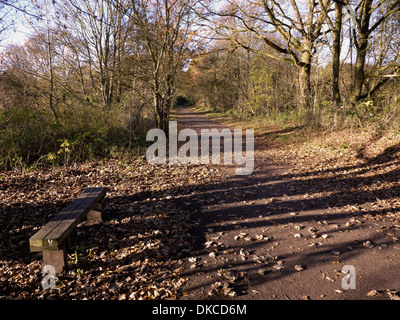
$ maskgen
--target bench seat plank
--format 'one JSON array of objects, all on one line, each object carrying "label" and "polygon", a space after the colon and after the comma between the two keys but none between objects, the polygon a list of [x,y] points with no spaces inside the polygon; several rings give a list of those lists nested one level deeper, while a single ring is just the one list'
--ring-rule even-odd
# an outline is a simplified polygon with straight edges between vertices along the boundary
[{"label": "bench seat plank", "polygon": [[66,217],[43,239],[43,246],[46,247],[59,248],[67,237],[68,237],[72,229],[75,228],[78,223],[84,219],[89,211],[93,208],[95,204],[105,196],[106,190],[105,188],[93,188],[90,194]]},{"label": "bench seat plank", "polygon": [[30,243],[31,251],[41,251],[44,246],[44,240],[46,236],[66,218],[67,218],[69,214],[77,208],[91,193],[95,188],[88,188],[80,195],[70,204],[61,211],[50,221],[31,237],[29,241]]}]

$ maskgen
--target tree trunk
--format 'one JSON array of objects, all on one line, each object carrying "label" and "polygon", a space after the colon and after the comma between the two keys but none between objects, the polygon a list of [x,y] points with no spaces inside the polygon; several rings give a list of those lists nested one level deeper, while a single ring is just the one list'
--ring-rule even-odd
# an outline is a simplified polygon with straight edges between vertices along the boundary
[{"label": "tree trunk", "polygon": [[53,100],[54,90],[54,77],[53,62],[53,58],[52,41],[50,33],[50,29],[48,27],[47,32],[47,38],[48,44],[47,42],[48,57],[49,71],[50,75],[49,84],[49,107],[51,110],[54,116],[56,124],[57,122],[58,124],[58,115],[55,109]]},{"label": "tree trunk", "polygon": [[335,2],[335,10],[336,22],[335,27],[333,30],[333,35],[332,60],[332,99],[336,107],[336,112],[340,108],[341,100],[339,85],[340,64],[341,42],[340,43],[341,38],[341,34],[343,14],[342,12],[343,6],[341,3]]},{"label": "tree trunk", "polygon": [[300,67],[299,78],[300,95],[299,98],[300,103],[300,107],[301,113],[311,109],[312,104],[311,93],[311,60],[312,58],[310,50],[309,51],[308,46],[302,54],[302,62]]},{"label": "tree trunk", "polygon": [[168,101],[167,101],[160,96],[160,94],[154,93],[153,100],[153,106],[155,114],[156,125],[157,127],[165,132],[167,132],[169,127],[169,110]]},{"label": "tree trunk", "polygon": [[357,55],[355,69],[354,74],[353,87],[353,91],[351,97],[351,103],[354,104],[359,101],[362,95],[362,91],[365,78],[365,62],[368,45],[368,41],[366,37],[365,39],[360,39],[359,43],[359,47],[357,49]]},{"label": "tree trunk", "polygon": [[353,105],[361,99],[363,86],[365,79],[365,62],[368,46],[368,42],[371,31],[369,26],[371,18],[371,12],[372,0],[364,0],[362,7],[362,17],[360,22],[360,26],[358,30],[359,35],[358,40],[354,39],[356,47],[357,53],[356,63],[353,82],[353,91],[350,98]]}]

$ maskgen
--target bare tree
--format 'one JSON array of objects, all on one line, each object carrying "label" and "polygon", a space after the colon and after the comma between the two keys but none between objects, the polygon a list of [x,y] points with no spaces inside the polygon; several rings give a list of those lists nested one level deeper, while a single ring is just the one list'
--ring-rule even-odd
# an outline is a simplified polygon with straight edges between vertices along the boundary
[{"label": "bare tree", "polygon": [[[327,15],[316,1],[307,1],[301,5],[295,1],[263,0],[251,1],[229,0],[228,5],[221,10],[214,10],[210,2],[203,1],[203,6],[208,9],[209,15],[204,17],[209,21],[218,25],[218,31],[220,35],[225,36],[233,41],[238,45],[249,50],[255,50],[234,35],[243,32],[252,32],[265,42],[275,52],[260,52],[266,56],[288,62],[299,69],[299,103],[302,110],[308,110],[312,105],[311,78],[311,71],[316,43],[322,34]],[[215,16],[222,18],[227,17],[233,17],[237,20],[235,26],[225,24],[223,19],[215,19]],[[330,0],[322,0],[320,4],[327,8]],[[229,29],[230,33],[222,31]]]},{"label": "bare tree", "polygon": [[[24,14],[25,21],[29,23],[30,27],[33,31],[33,35],[30,39],[30,45],[27,46],[32,54],[36,54],[36,60],[34,57],[32,60],[40,61],[40,68],[37,68],[25,65],[25,72],[30,72],[37,77],[43,79],[47,84],[47,89],[46,91],[48,99],[47,104],[54,116],[55,122],[59,122],[58,112],[54,101],[55,96],[56,76],[56,59],[57,54],[56,49],[56,26],[54,22],[55,18],[55,14],[53,4],[50,0],[42,0],[32,3],[28,9],[28,7],[14,7]],[[35,66],[35,62],[31,62],[32,66]]]},{"label": "bare tree", "polygon": [[344,3],[349,6],[352,5],[355,9],[356,17],[355,15],[356,26],[353,30],[354,45],[357,53],[353,83],[353,91],[351,94],[351,102],[354,103],[372,94],[382,86],[388,79],[383,78],[372,88],[366,92],[363,92],[366,76],[365,69],[366,61],[371,39],[381,25],[395,13],[400,10],[400,2],[397,0],[381,0],[377,1],[371,0],[360,0],[357,4],[353,4],[346,0]]},{"label": "bare tree", "polygon": [[144,53],[150,59],[148,79],[146,79],[153,96],[153,100],[152,104],[156,115],[156,125],[163,130],[167,130],[170,110],[176,91],[176,80],[177,74],[182,68],[189,52],[189,46],[193,33],[191,29],[194,17],[191,14],[191,5],[196,1],[186,0],[140,0],[131,2],[131,7],[130,16],[136,28],[137,35],[144,46]]},{"label": "bare tree", "polygon": [[337,109],[340,107],[341,102],[341,98],[339,86],[340,65],[340,61],[342,38],[342,34],[343,14],[344,6],[342,2],[336,1],[334,3],[334,10],[335,14],[334,18],[329,15],[330,7],[327,8],[322,0],[318,0],[319,3],[326,17],[332,36],[332,45],[328,47],[331,49],[332,59],[332,99],[335,104]]},{"label": "bare tree", "polygon": [[125,53],[125,45],[128,34],[128,19],[124,9],[124,3],[117,3],[111,0],[82,1],[71,0],[61,5],[63,6],[58,9],[60,26],[70,30],[70,38],[71,48],[83,63],[89,66],[90,75],[93,88],[100,91],[103,103],[103,107],[105,111],[109,110],[116,96],[117,102],[120,97],[120,92],[121,62]]}]

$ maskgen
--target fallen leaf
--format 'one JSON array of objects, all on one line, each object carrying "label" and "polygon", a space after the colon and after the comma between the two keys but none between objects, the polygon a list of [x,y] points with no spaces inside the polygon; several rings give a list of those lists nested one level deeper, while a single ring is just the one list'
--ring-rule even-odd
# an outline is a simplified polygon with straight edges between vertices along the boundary
[{"label": "fallen leaf", "polygon": [[295,270],[299,272],[304,270],[304,267],[301,265],[296,265],[294,266]]}]

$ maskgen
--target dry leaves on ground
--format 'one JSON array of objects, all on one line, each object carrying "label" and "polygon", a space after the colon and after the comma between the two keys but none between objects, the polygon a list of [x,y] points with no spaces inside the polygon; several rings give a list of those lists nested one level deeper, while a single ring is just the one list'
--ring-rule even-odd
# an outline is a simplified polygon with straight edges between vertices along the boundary
[{"label": "dry leaves on ground", "polygon": [[[127,159],[123,161],[112,159],[103,163],[91,163],[66,169],[54,167],[30,172],[11,171],[0,174],[0,299],[176,299],[186,279],[181,276],[183,257],[189,256],[192,248],[190,214],[177,208],[175,201],[195,191],[198,186],[214,183],[223,173],[222,169],[215,166],[196,166],[176,165],[152,166],[142,159]],[[46,291],[41,287],[42,273],[41,253],[29,253],[29,238],[57,213],[85,189],[91,186],[105,186],[108,190],[104,205],[105,220],[99,224],[91,225],[83,222],[76,228],[68,258],[70,271],[56,279],[56,289]]]}]

